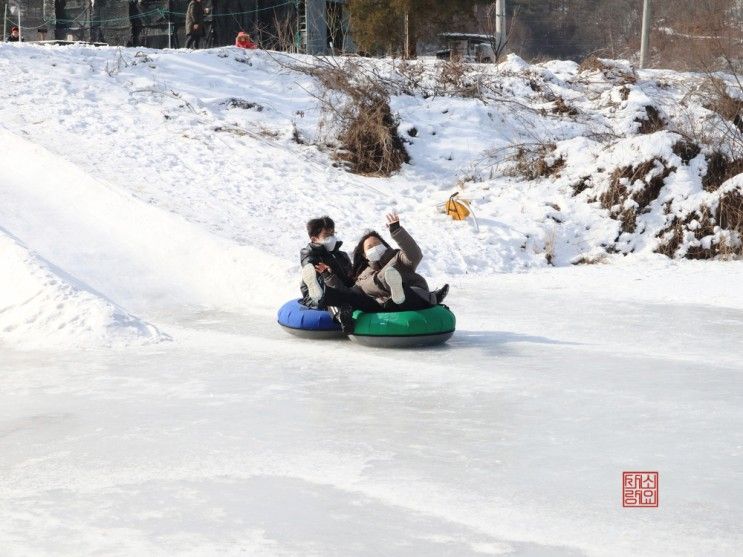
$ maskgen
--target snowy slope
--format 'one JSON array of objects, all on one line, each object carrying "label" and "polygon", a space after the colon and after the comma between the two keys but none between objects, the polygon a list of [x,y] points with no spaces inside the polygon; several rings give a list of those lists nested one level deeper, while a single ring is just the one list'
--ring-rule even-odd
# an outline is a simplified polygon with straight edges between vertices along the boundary
[{"label": "snowy slope", "polygon": [[118,346],[144,342],[158,342],[163,338],[157,328],[134,317],[110,301],[49,263],[31,253],[0,228],[0,252],[2,259],[0,270],[0,329],[3,341],[17,347],[28,349],[41,346],[46,347],[75,348],[81,346]]},{"label": "snowy slope", "polygon": [[[0,189],[0,221],[6,231],[34,249],[42,259],[57,267],[56,273],[70,273],[92,290],[126,308],[138,312],[165,306],[218,306],[264,308],[270,311],[282,299],[256,295],[256,289],[262,281],[278,276],[285,281],[287,265],[248,246],[239,246],[208,233],[176,216],[153,207],[88,175],[77,166],[22,138],[0,129],[0,164],[4,169]],[[3,341],[46,342],[50,325],[36,320],[25,321],[21,315],[6,309],[2,315],[15,337],[3,335]],[[31,287],[20,280],[11,266],[2,266],[0,275],[6,285],[4,306],[27,305],[25,289]],[[54,281],[26,311],[49,311],[48,301],[59,295]],[[11,260],[18,257],[7,242],[6,249]],[[83,344],[88,327],[79,330]],[[90,333],[105,335],[104,328]]]}]

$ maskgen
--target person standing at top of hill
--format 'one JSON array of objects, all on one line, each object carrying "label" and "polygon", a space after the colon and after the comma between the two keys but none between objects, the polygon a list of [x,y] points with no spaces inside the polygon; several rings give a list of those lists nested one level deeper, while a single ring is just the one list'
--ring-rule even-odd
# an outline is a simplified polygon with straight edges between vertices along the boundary
[{"label": "person standing at top of hill", "polygon": [[192,48],[199,49],[200,40],[204,35],[204,9],[201,0],[191,0],[188,5],[186,15],[186,24],[185,29],[187,37],[186,48]]},{"label": "person standing at top of hill", "polygon": [[248,34],[242,31],[240,31],[236,37],[235,46],[240,48],[251,49],[256,49],[257,47],[256,43],[253,42]]}]

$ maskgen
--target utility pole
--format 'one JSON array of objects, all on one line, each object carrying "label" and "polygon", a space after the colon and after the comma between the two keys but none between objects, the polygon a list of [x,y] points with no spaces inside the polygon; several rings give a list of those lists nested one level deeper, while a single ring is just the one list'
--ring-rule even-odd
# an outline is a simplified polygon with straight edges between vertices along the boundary
[{"label": "utility pole", "polygon": [[506,0],[496,0],[495,29],[496,39],[499,53],[505,41],[506,33]]},{"label": "utility pole", "polygon": [[651,0],[644,0],[641,44],[640,63],[640,67],[643,68],[647,67],[650,46],[649,44],[652,14]]},{"label": "utility pole", "polygon": [[409,5],[405,12],[404,19],[404,39],[405,43],[404,48],[404,57],[407,59],[414,59],[417,55],[417,35],[415,23],[415,16],[413,13],[414,7]]}]

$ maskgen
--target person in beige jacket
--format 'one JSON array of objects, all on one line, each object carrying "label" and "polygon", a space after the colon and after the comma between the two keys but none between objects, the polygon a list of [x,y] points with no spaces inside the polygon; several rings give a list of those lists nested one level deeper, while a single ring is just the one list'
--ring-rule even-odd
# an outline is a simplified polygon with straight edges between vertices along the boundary
[{"label": "person in beige jacket", "polygon": [[386,308],[399,311],[423,309],[441,303],[448,293],[448,284],[436,291],[431,291],[425,279],[416,270],[423,257],[422,251],[414,239],[400,224],[399,216],[395,213],[387,214],[387,225],[392,238],[400,249],[394,249],[375,231],[368,232],[363,236],[354,250],[353,259],[353,275],[355,279],[354,288],[375,299],[380,304]]}]

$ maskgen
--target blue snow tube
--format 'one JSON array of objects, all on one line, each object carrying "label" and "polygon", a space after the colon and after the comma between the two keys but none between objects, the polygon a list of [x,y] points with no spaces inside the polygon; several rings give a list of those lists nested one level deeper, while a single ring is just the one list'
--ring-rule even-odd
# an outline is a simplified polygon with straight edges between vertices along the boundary
[{"label": "blue snow tube", "polygon": [[310,308],[303,305],[300,300],[291,300],[282,306],[278,312],[278,324],[291,334],[303,338],[317,339],[332,338],[341,338],[345,336],[341,329],[340,325],[336,322],[328,311]]}]

